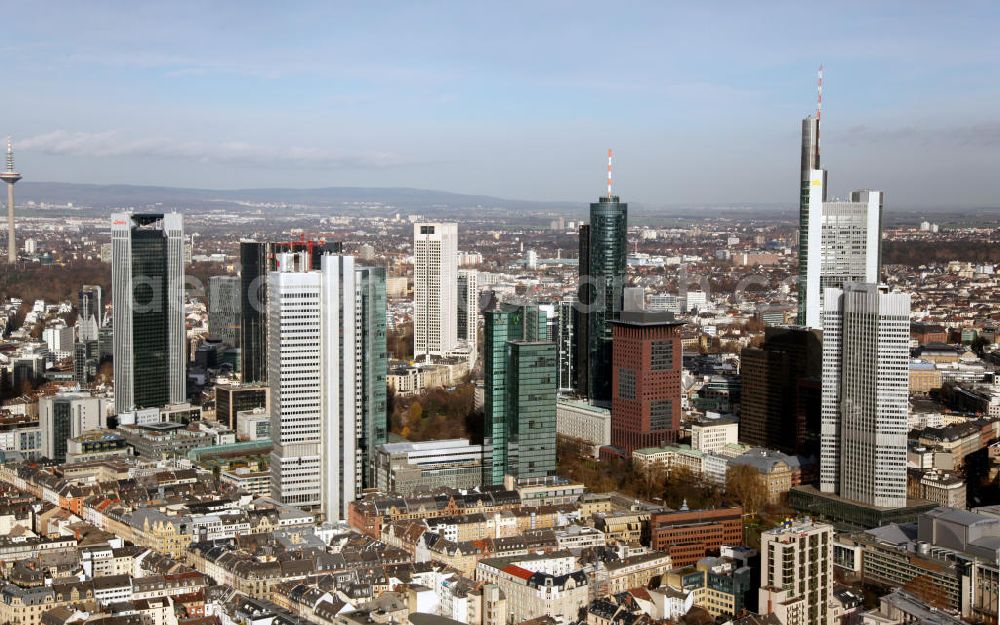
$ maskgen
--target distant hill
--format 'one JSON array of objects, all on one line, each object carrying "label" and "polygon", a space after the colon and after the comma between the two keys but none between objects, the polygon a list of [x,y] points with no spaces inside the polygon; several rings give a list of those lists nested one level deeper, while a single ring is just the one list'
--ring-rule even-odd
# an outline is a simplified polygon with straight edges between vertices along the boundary
[{"label": "distant hill", "polygon": [[[70,202],[77,206],[105,209],[116,207],[145,207],[158,204],[180,208],[217,206],[221,208],[256,210],[247,203],[306,206],[320,208],[335,208],[339,211],[349,210],[352,205],[379,203],[403,209],[432,211],[477,208],[495,208],[523,212],[548,212],[559,213],[586,208],[582,202],[542,202],[510,199],[401,187],[331,187],[310,189],[272,188],[221,190],[131,185],[107,185],[21,181],[17,187],[19,203],[30,201],[63,204]],[[358,210],[371,211],[370,207],[357,206]]]}]

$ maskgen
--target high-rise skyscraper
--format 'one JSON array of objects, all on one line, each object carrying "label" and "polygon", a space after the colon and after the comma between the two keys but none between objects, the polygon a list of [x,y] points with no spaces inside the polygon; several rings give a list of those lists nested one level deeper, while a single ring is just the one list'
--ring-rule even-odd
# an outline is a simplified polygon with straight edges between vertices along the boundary
[{"label": "high-rise skyscraper", "polygon": [[14,212],[15,208],[14,195],[14,184],[20,180],[22,176],[14,169],[14,159],[11,138],[7,137],[7,147],[6,170],[0,173],[0,179],[7,185],[7,211],[8,233],[8,263],[16,263],[17,257],[15,231],[15,221]]},{"label": "high-rise skyscraper", "polygon": [[442,356],[455,348],[458,338],[458,321],[457,314],[458,290],[457,223],[414,223],[414,356],[430,360],[430,356]]},{"label": "high-rise skyscraper", "polygon": [[240,278],[236,276],[223,275],[209,277],[208,302],[208,334],[211,339],[219,340],[231,347],[237,347],[241,344],[239,339],[240,321]]},{"label": "high-rise skyscraper", "polygon": [[385,290],[384,269],[356,267],[352,256],[323,255],[320,270],[308,270],[312,263],[308,252],[280,253],[268,281],[268,383],[271,395],[271,433],[274,443],[271,460],[271,492],[274,497],[287,504],[321,511],[328,520],[347,519],[347,507],[366,481],[366,451],[385,440]]},{"label": "high-rise skyscraper", "polygon": [[357,309],[356,354],[355,359],[359,393],[358,418],[356,419],[358,434],[359,465],[361,469],[359,488],[375,487],[375,448],[387,442],[387,371],[388,367],[386,271],[384,267],[356,267],[356,272]]},{"label": "high-rise skyscraper", "polygon": [[474,269],[464,269],[458,271],[457,326],[458,339],[465,341],[472,353],[471,361],[475,360],[477,349],[479,317],[479,310],[478,271]]},{"label": "high-rise skyscraper", "polygon": [[834,584],[833,565],[833,526],[805,520],[801,521],[788,521],[777,527],[761,534],[761,574],[758,605],[760,614],[775,614],[782,625],[833,625],[831,603]]},{"label": "high-rise skyscraper", "polygon": [[519,479],[548,477],[556,472],[556,344],[550,341],[515,340],[506,342],[506,424],[507,462],[505,473]]},{"label": "high-rise skyscraper", "polygon": [[186,334],[184,308],[184,241],[182,217],[179,213],[157,214],[115,213],[112,217],[113,358],[116,409],[121,412],[182,402],[186,399]]},{"label": "high-rise skyscraper", "polygon": [[576,320],[577,316],[576,307],[576,300],[573,295],[560,301],[558,305],[556,337],[554,337],[557,344],[558,366],[558,379],[557,384],[560,391],[570,391],[576,388]]},{"label": "high-rise skyscraper", "polygon": [[579,228],[578,275],[578,285],[574,309],[574,327],[575,331],[574,346],[574,356],[575,368],[574,387],[577,394],[583,397],[589,397],[590,393],[589,348],[589,306],[585,305],[594,299],[593,290],[588,278],[590,267],[589,251],[590,243],[590,224],[582,224]]},{"label": "high-rise skyscraper", "polygon": [[609,174],[607,195],[590,204],[590,223],[585,232],[590,236],[586,250],[581,249],[581,264],[586,256],[586,275],[581,275],[580,301],[586,312],[587,330],[587,394],[594,402],[607,402],[611,400],[612,321],[616,319],[622,308],[622,296],[626,275],[627,247],[627,204],[620,202],[619,196],[611,195],[611,151],[609,150]]},{"label": "high-rise skyscraper", "polygon": [[815,328],[822,328],[822,314],[823,290],[830,287],[839,288],[849,281],[875,283],[880,280],[881,258],[881,229],[883,194],[877,191],[852,191],[849,201],[823,201],[826,173],[820,170],[813,170],[808,210],[809,251],[804,257],[800,255],[800,272],[805,274],[805,300],[800,302],[800,315],[804,314],[805,326]]},{"label": "high-rise skyscraper", "polygon": [[95,341],[99,339],[99,329],[102,324],[103,316],[102,288],[97,285],[83,285],[79,291],[78,337],[81,342],[90,341]]},{"label": "high-rise skyscraper", "polygon": [[742,350],[740,360],[741,391],[739,436],[740,441],[753,446],[779,450],[787,454],[818,457],[819,449],[821,379],[822,375],[822,334],[819,330],[793,326],[775,326],[766,328],[764,342],[760,348],[749,347]]},{"label": "high-rise skyscraper", "polygon": [[623,451],[627,456],[637,449],[676,442],[680,428],[682,351],[679,331],[684,322],[675,321],[672,313],[642,312],[629,311],[621,313],[613,323],[613,350],[611,422],[612,427],[611,438],[612,445]]},{"label": "high-rise skyscraper", "polygon": [[338,254],[342,252],[342,243],[336,242],[303,240],[296,241],[276,242],[261,242],[243,239],[240,243],[240,337],[241,379],[247,383],[262,383],[267,381],[268,362],[267,355],[267,274],[276,269],[276,255],[288,252],[306,252],[310,260],[309,269],[319,270],[321,256],[325,254]]},{"label": "high-rise skyscraper", "polygon": [[[809,116],[802,120],[802,139],[800,165],[799,239],[798,260],[798,298],[799,306],[797,324],[806,326],[807,282],[807,272],[809,265],[810,239],[810,206],[811,198],[816,194],[816,201],[820,206],[826,199],[826,172],[820,168],[819,133],[820,126],[818,116]],[[816,191],[813,190],[813,172],[820,172]]]},{"label": "high-rise skyscraper", "polygon": [[887,288],[873,284],[847,283],[843,289],[830,288],[825,291],[824,314],[821,448],[821,491],[883,509],[906,506],[907,480],[906,455],[908,426],[910,294],[888,292]]},{"label": "high-rise skyscraper", "polygon": [[546,327],[545,314],[535,305],[519,305],[503,304],[499,309],[487,311],[485,315],[483,360],[484,372],[484,438],[483,485],[500,485],[510,468],[510,448],[511,444],[510,397],[508,392],[510,359],[507,344],[513,341],[539,342],[540,331]]},{"label": "high-rise skyscraper", "polygon": [[307,253],[280,253],[277,262],[279,269],[268,276],[268,381],[271,391],[271,433],[274,443],[271,460],[271,493],[282,503],[321,511],[329,519],[346,519],[347,504],[355,498],[358,469],[355,463],[358,433],[356,419],[356,301],[354,261],[352,257],[324,256],[321,271],[309,271],[311,260]]},{"label": "high-rise skyscraper", "polygon": [[883,194],[877,191],[863,190],[852,192],[849,201],[827,201],[828,173],[820,166],[820,136],[822,93],[822,67],[818,79],[818,102],[816,115],[803,118],[800,167],[800,212],[798,266],[798,325],[819,329],[823,321],[822,305],[824,297],[823,290],[829,287],[841,288],[848,281],[876,283],[880,281],[881,257],[881,229]]}]

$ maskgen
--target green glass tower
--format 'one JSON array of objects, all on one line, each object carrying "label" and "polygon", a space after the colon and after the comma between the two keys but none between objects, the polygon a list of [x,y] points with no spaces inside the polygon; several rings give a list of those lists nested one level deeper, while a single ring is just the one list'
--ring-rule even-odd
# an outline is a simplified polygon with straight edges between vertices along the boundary
[{"label": "green glass tower", "polygon": [[588,394],[593,402],[611,402],[612,322],[617,319],[622,307],[622,296],[626,275],[627,239],[627,203],[621,203],[618,196],[609,195],[590,205],[589,245],[587,250],[588,274],[584,277],[589,288],[583,289],[585,297],[582,301],[587,310]]},{"label": "green glass tower", "polygon": [[384,267],[359,267],[355,270],[358,299],[358,322],[360,326],[357,344],[358,356],[356,360],[361,370],[359,380],[361,425],[357,448],[360,452],[362,469],[361,488],[372,488],[375,483],[375,447],[387,442],[387,369],[388,365],[386,337],[387,333],[387,320],[386,271]]},{"label": "green glass tower", "polygon": [[518,478],[534,478],[554,475],[556,468],[556,417],[557,363],[556,346],[553,341],[508,341],[506,345],[507,370],[506,375],[507,473]]},{"label": "green glass tower", "polygon": [[505,304],[499,309],[485,312],[483,359],[484,373],[484,432],[483,485],[499,485],[503,483],[503,477],[508,471],[509,464],[508,375],[509,357],[507,351],[508,341],[537,341],[546,326],[548,316],[535,305],[513,305]]}]

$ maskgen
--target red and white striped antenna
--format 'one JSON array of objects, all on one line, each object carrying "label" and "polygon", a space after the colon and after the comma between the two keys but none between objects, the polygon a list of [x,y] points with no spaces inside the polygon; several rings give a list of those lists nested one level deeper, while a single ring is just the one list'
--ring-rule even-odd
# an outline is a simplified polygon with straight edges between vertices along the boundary
[{"label": "red and white striped antenna", "polygon": [[818,69],[817,80],[817,108],[816,112],[817,128],[817,152],[819,148],[820,134],[820,126],[822,109],[823,73],[823,65],[821,64]]},{"label": "red and white striped antenna", "polygon": [[607,196],[609,200],[612,198],[612,161],[613,153],[611,147],[608,150],[608,168],[607,191]]}]

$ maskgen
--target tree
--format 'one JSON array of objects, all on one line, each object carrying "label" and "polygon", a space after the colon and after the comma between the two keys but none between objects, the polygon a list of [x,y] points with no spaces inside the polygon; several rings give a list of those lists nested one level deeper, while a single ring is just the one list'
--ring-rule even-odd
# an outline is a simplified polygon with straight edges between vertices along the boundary
[{"label": "tree", "polygon": [[729,466],[726,477],[726,494],[741,503],[746,514],[755,515],[768,503],[768,491],[760,472],[748,465]]}]

